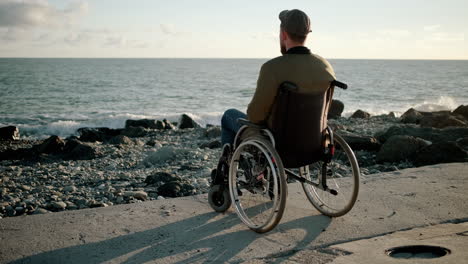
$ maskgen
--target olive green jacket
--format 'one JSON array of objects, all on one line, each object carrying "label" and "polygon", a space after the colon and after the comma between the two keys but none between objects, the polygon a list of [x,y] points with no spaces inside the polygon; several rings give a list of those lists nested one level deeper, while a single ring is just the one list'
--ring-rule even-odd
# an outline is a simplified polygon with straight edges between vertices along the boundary
[{"label": "olive green jacket", "polygon": [[270,60],[262,65],[258,79],[255,93],[248,107],[247,111],[248,119],[254,123],[265,123],[271,128],[272,121],[271,119],[273,106],[280,84],[286,81],[294,82],[299,88],[299,92],[308,93],[324,93],[330,86],[330,82],[335,80],[335,74],[333,69],[327,60],[317,55],[311,54],[287,54]]}]

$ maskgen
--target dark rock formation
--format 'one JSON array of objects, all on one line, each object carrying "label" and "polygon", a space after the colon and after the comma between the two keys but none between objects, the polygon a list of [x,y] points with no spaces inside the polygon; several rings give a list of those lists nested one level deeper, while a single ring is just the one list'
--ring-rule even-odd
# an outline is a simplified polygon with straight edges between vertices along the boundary
[{"label": "dark rock formation", "polygon": [[62,158],[65,160],[88,160],[96,158],[98,155],[97,151],[91,146],[83,143],[77,140],[68,140],[65,145]]},{"label": "dark rock formation", "polygon": [[348,144],[353,150],[362,150],[373,151],[377,151],[381,148],[381,143],[375,138],[370,136],[366,136],[356,135],[351,133],[341,134],[344,132],[340,132],[342,133],[339,133]]},{"label": "dark rock formation", "polygon": [[103,142],[107,141],[113,137],[121,134],[122,130],[123,129],[113,129],[105,127],[96,128],[92,128],[84,127],[85,128],[80,128],[77,130],[80,135],[79,140],[85,142],[94,142],[98,141]]},{"label": "dark rock formation", "polygon": [[134,127],[141,127],[151,129],[160,129],[162,128],[158,128],[158,125],[156,120],[150,119],[142,119],[140,120],[126,120],[125,124],[125,128]]},{"label": "dark rock formation", "polygon": [[158,195],[160,195],[164,197],[177,197],[188,196],[193,194],[194,187],[190,184],[184,183],[177,181],[173,181],[166,183],[159,187],[158,190]]},{"label": "dark rock formation", "polygon": [[377,162],[397,162],[401,161],[408,160],[416,153],[420,150],[430,145],[431,143],[422,139],[410,136],[401,135],[397,135],[391,137],[385,142],[378,153],[376,158]]},{"label": "dark rock formation", "polygon": [[434,143],[436,142],[455,141],[468,135],[468,128],[457,127],[440,129],[434,128],[424,127],[424,128],[412,125],[404,125],[400,126],[393,126],[384,132],[377,133],[375,136],[380,142],[386,142],[391,136],[398,135],[405,135],[422,138],[422,139],[430,141]]},{"label": "dark rock formation", "polygon": [[358,110],[352,114],[350,118],[359,118],[363,119],[366,118],[370,118],[371,116],[370,114],[366,112],[361,110]]},{"label": "dark rock formation", "polygon": [[129,138],[126,136],[123,135],[119,135],[112,138],[108,141],[108,143],[116,145],[122,145],[120,144],[126,145],[133,144],[133,141]]},{"label": "dark rock formation", "polygon": [[454,116],[450,113],[442,113],[438,114],[434,114],[425,116],[420,120],[420,125],[423,127],[446,128],[444,127],[468,127],[468,123]]},{"label": "dark rock formation", "polygon": [[435,164],[441,163],[462,162],[468,162],[468,152],[464,150],[454,142],[438,142],[422,149],[414,155],[413,159],[413,163],[418,166],[430,165]]},{"label": "dark rock formation", "polygon": [[65,146],[65,141],[59,137],[54,135],[45,140],[42,144],[34,146],[33,150],[39,153],[52,154],[58,154],[62,152]]},{"label": "dark rock formation", "polygon": [[328,118],[331,119],[335,119],[339,117],[341,117],[341,115],[344,109],[344,103],[338,100],[332,100],[329,110],[328,114]]},{"label": "dark rock formation", "polygon": [[465,120],[467,120],[468,122],[468,105],[464,106],[466,105],[461,105],[451,113],[454,113],[452,114],[463,116]]},{"label": "dark rock formation", "polygon": [[19,130],[17,127],[13,126],[7,126],[5,127],[1,127],[0,130],[0,140],[19,140],[20,137]]},{"label": "dark rock formation", "polygon": [[130,137],[143,137],[147,135],[147,131],[142,127],[127,127],[120,133],[123,135]]},{"label": "dark rock formation", "polygon": [[401,117],[401,121],[402,123],[406,123],[419,124],[421,120],[424,116],[422,113],[412,108],[411,108],[405,112]]},{"label": "dark rock formation", "polygon": [[200,128],[201,126],[195,121],[192,118],[185,114],[182,114],[179,126],[180,129],[195,128]]},{"label": "dark rock formation", "polygon": [[205,137],[210,138],[217,138],[221,137],[221,127],[217,126],[215,127],[210,127],[204,132]]},{"label": "dark rock formation", "polygon": [[175,182],[181,182],[182,180],[181,178],[173,174],[171,174],[167,172],[157,172],[155,173],[150,175],[146,177],[145,182],[148,185],[154,185],[158,186],[164,184],[164,183]]}]

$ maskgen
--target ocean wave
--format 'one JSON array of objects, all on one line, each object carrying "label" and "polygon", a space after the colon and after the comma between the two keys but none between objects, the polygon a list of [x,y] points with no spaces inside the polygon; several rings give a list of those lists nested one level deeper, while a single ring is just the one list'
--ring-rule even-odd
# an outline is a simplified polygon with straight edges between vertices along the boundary
[{"label": "ocean wave", "polygon": [[[97,127],[120,128],[125,127],[126,120],[133,119],[154,119],[159,120],[166,119],[172,122],[179,122],[181,114],[164,114],[150,115],[126,113],[113,114],[105,114],[101,113],[94,118],[83,120],[83,116],[81,115],[79,120],[59,120],[44,124],[11,124],[19,127],[22,137],[31,138],[45,138],[51,135],[56,135],[62,137],[77,135],[77,130],[82,127]],[[185,113],[203,126],[209,124],[216,125],[220,125],[220,121],[222,113],[218,112],[212,112],[199,114],[189,113]],[[5,126],[9,124],[1,124]],[[48,118],[52,118],[49,115]]]}]

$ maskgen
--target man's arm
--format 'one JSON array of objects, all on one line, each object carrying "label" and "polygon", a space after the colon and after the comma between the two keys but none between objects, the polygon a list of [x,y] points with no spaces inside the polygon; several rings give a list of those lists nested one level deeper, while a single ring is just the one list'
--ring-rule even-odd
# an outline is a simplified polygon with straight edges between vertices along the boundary
[{"label": "man's arm", "polygon": [[270,113],[277,93],[278,85],[273,72],[269,68],[265,63],[261,68],[259,76],[257,83],[257,87],[254,95],[248,107],[247,112],[248,118],[251,122],[256,123],[261,123],[265,121]]}]

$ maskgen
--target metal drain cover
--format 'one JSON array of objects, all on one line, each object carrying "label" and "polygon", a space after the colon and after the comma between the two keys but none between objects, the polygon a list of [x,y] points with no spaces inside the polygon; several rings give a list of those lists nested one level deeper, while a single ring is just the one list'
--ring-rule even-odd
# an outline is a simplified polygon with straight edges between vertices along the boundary
[{"label": "metal drain cover", "polygon": [[438,258],[442,257],[451,253],[449,249],[441,247],[436,246],[420,245],[412,245],[406,246],[396,247],[386,250],[386,254],[393,258],[406,259],[427,259]]}]

